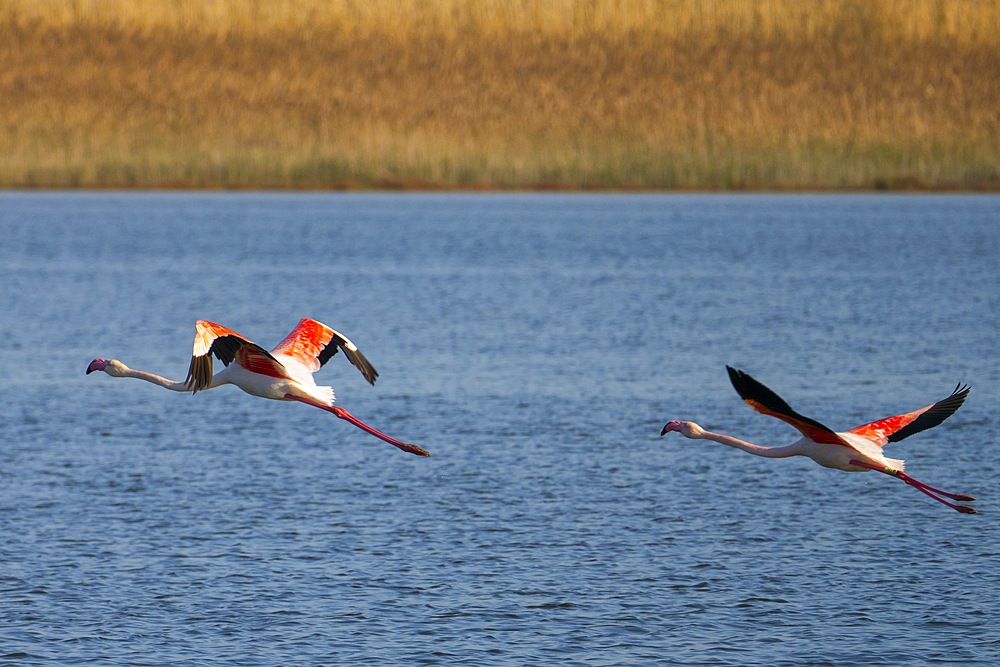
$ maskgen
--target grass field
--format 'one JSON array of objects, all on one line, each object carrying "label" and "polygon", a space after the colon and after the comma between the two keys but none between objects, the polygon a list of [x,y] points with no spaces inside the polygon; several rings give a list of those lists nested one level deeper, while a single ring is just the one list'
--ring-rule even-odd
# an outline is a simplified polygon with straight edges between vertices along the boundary
[{"label": "grass field", "polygon": [[999,189],[1000,170],[1000,3],[983,0],[770,0],[725,2],[708,0],[291,0],[269,2],[262,0],[7,0],[0,12],[0,187],[360,188],[367,187],[485,188],[814,189],[901,188]]}]

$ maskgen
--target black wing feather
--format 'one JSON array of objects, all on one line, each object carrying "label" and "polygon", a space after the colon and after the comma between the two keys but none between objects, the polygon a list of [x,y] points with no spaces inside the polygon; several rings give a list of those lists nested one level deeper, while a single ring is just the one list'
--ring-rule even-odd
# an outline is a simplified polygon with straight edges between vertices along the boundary
[{"label": "black wing feather", "polygon": [[[215,355],[226,367],[235,359],[235,355],[241,347],[248,344],[248,341],[238,336],[227,335],[216,338],[213,342],[208,353]],[[257,345],[253,345],[262,351],[268,356],[272,356]]]},{"label": "black wing feather", "polygon": [[752,401],[757,403],[772,412],[782,414],[831,434],[835,433],[833,430],[817,421],[799,414],[794,410],[779,396],[767,387],[744,372],[726,365],[727,370],[734,388],[744,401]]},{"label": "black wing feather", "polygon": [[336,355],[339,349],[339,344],[335,335],[328,344],[323,349],[317,357],[321,367],[327,363],[332,357]]},{"label": "black wing feather", "polygon": [[380,375],[371,363],[352,342],[337,331],[333,331],[332,338],[317,357],[320,363],[321,367],[341,349],[350,363],[356,367],[370,384],[374,385]]},{"label": "black wing feather", "polygon": [[937,402],[908,425],[887,437],[888,442],[896,442],[922,431],[937,426],[953,414],[961,407],[971,390],[971,386],[959,384],[950,396]]},{"label": "black wing feather", "polygon": [[242,347],[249,346],[280,364],[271,353],[258,345],[238,336],[226,335],[217,338],[213,341],[208,353],[202,356],[192,358],[185,384],[194,394],[211,386],[213,371],[212,354],[226,366],[233,362],[237,353]]}]

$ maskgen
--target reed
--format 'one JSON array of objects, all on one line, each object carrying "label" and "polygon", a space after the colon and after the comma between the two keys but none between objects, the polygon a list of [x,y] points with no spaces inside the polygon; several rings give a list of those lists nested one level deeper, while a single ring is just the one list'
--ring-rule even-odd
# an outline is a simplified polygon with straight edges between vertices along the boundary
[{"label": "reed", "polygon": [[654,30],[661,35],[685,35],[694,32],[713,34],[722,30],[770,37],[794,33],[807,38],[861,28],[887,37],[922,40],[943,38],[971,42],[996,42],[1000,10],[992,0],[680,0],[434,0],[224,0],[6,0],[6,15],[15,22],[42,20],[53,27],[68,28],[87,23],[114,25],[130,30],[149,31],[176,30],[216,35],[271,33],[276,30],[301,34],[315,32],[393,33],[406,39],[416,30],[458,35],[470,30],[480,33],[509,34],[513,32],[612,33]]},{"label": "reed", "polygon": [[326,0],[190,0],[9,0],[0,12],[0,184],[9,187],[124,187],[287,188],[409,187],[468,188],[843,188],[910,187],[995,189],[1000,183],[1000,11],[996,2],[933,0],[849,0],[712,2],[708,0]]}]

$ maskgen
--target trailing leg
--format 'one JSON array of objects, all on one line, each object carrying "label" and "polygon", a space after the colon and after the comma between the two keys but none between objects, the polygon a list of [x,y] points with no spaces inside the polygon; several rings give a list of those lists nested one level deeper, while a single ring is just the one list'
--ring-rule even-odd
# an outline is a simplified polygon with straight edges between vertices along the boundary
[{"label": "trailing leg", "polygon": [[406,452],[420,456],[430,456],[429,452],[423,449],[418,446],[403,442],[387,435],[368,425],[352,415],[346,410],[338,406],[328,406],[297,396],[290,394],[286,394],[285,398],[298,401],[327,411],[332,413],[338,417],[351,423],[372,435]]},{"label": "trailing leg", "polygon": [[939,490],[920,481],[903,472],[882,466],[851,459],[850,464],[871,469],[897,478],[928,496],[961,513],[972,514],[978,513],[974,508],[949,502],[937,494],[941,494],[959,501],[969,501],[975,499],[971,496],[960,494],[952,494]]}]

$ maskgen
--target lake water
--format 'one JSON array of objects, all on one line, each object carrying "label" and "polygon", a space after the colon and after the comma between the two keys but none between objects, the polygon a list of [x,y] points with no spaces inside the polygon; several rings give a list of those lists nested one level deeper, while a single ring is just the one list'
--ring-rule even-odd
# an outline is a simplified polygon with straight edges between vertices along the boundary
[{"label": "lake water", "polygon": [[[865,665],[995,665],[1000,658],[1000,421],[1000,197],[979,196],[8,193],[0,195],[0,377],[5,385],[0,410],[0,664],[7,665]],[[217,321],[270,348],[306,315],[350,335],[382,374],[373,388],[338,354],[317,376],[337,390],[338,403],[381,430],[432,451],[428,459],[407,455],[318,409],[253,398],[230,386],[192,396],[83,370],[98,355],[179,380],[186,374],[196,319]],[[933,403],[962,381],[974,386],[968,402],[951,420],[887,449],[919,480],[978,497],[978,516],[962,516],[888,476],[826,470],[805,459],[766,460],[713,443],[658,436],[667,419],[682,418],[765,445],[788,445],[797,432],[744,406],[727,381],[726,363],[747,370],[808,416],[840,429]]]}]

